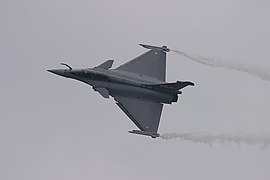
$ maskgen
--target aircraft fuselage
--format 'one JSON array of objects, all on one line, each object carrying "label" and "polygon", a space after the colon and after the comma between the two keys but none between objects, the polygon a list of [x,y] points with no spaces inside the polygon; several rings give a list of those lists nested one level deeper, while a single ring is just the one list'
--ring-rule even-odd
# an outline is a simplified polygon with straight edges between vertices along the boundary
[{"label": "aircraft fuselage", "polygon": [[71,70],[67,69],[63,70],[62,69],[56,70],[51,70],[51,72],[61,76],[78,80],[92,86],[95,91],[98,88],[104,88],[108,90],[110,95],[114,97],[115,96],[119,96],[132,98],[145,100],[149,100],[157,102],[170,104],[177,101],[177,93],[169,91],[160,90],[154,89],[150,86],[152,85],[166,83],[154,78],[148,77],[144,75],[128,72],[128,73],[123,71],[117,70],[109,70],[98,68],[90,68],[88,69],[77,69]]}]

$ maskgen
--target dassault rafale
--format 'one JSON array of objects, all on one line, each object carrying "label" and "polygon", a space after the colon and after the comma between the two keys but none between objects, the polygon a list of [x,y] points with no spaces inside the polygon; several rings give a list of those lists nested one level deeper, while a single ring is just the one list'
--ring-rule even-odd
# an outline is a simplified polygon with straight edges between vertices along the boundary
[{"label": "dassault rafale", "polygon": [[187,86],[194,86],[194,83],[187,81],[178,81],[171,83],[166,83],[166,53],[171,51],[165,46],[159,47],[150,45],[138,44],[141,46],[149,50],[145,53],[125,63],[114,69],[111,68],[114,61],[112,60],[108,60],[97,67],[91,68],[74,69],[66,63],[60,63],[68,68],[64,69],[59,69],[47,70],[50,72],[63,77],[70,78],[83,82],[93,87],[94,91],[96,91],[105,98],[113,97],[119,107],[132,121],[140,130],[133,130],[128,132],[141,135],[151,136],[153,138],[159,137],[158,129],[163,106],[163,104],[171,104],[178,101],[178,95],[182,93],[180,90]]}]

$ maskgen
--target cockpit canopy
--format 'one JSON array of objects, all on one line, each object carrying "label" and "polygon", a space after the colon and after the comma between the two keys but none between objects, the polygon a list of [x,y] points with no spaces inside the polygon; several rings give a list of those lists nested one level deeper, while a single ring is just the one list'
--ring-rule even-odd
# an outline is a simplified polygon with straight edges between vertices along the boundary
[{"label": "cockpit canopy", "polygon": [[109,79],[109,77],[99,72],[92,71],[84,69],[80,70],[74,70],[70,72],[71,74],[82,77],[89,79],[100,81],[108,81]]}]

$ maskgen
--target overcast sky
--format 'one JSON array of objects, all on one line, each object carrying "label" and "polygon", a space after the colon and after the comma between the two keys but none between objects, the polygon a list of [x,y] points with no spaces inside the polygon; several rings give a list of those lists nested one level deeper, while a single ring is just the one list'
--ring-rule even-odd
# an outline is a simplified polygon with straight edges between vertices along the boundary
[{"label": "overcast sky", "polygon": [[[187,0],[164,1],[158,0],[138,0],[134,1],[118,0],[113,1],[91,0],[0,0],[0,77],[1,83],[0,106],[0,180],[34,180],[83,179],[204,179],[217,180],[238,179],[249,180],[270,180],[270,147],[262,150],[257,146],[215,143],[211,146],[177,139],[169,140],[151,138],[127,133],[137,128],[115,104],[112,98],[104,99],[85,84],[53,75],[45,70],[62,67],[58,63],[65,62],[75,68],[93,67],[109,59],[115,59],[115,67],[145,52],[138,44],[143,43],[157,45],[166,45],[170,48],[184,51],[192,55],[219,59],[225,62],[238,62],[249,66],[262,67],[270,72],[270,3],[266,0],[207,0],[203,1]],[[170,52],[167,56],[167,80],[171,82],[178,80],[188,80],[196,83],[195,87],[189,87],[184,89],[178,103],[164,106],[159,130],[160,134],[173,132],[182,133],[198,132],[215,133],[242,133],[253,134],[270,133],[270,82],[258,78],[242,72],[205,66]]]}]

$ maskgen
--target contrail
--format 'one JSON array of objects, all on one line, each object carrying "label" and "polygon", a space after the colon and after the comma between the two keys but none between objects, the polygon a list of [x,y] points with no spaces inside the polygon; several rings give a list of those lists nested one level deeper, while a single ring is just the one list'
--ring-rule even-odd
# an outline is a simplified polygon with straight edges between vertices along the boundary
[{"label": "contrail", "polygon": [[219,143],[224,144],[231,143],[235,143],[239,145],[241,144],[252,145],[258,145],[263,149],[270,145],[270,136],[265,134],[258,135],[252,134],[220,134],[200,133],[165,133],[167,134],[163,134],[159,137],[166,140],[176,139],[180,139],[193,142],[196,143],[202,143],[206,144],[211,145],[214,143]]},{"label": "contrail", "polygon": [[214,59],[215,58],[200,57],[196,58],[191,56],[184,52],[177,50],[170,50],[189,59],[198,63],[209,66],[214,67],[219,67],[234,70],[244,72],[256,77],[257,77],[263,80],[270,81],[270,71],[258,66],[252,66],[238,62],[226,62]]}]

